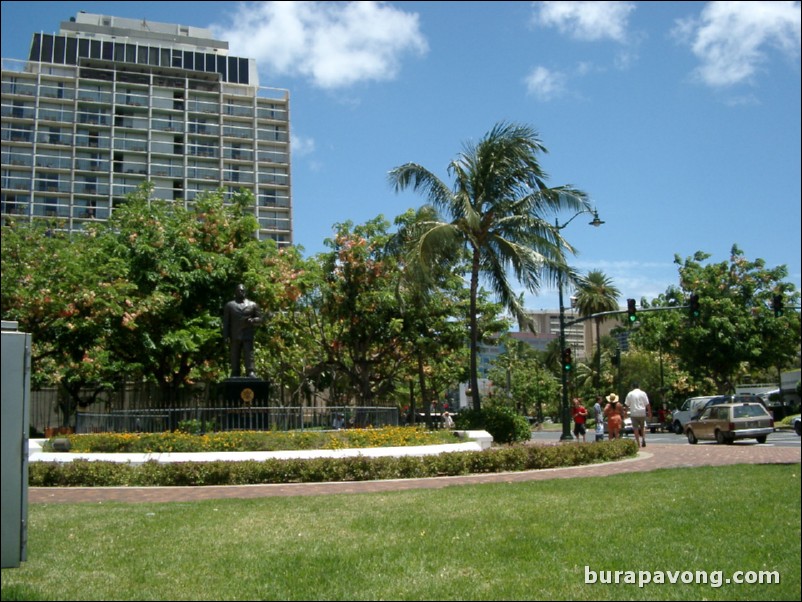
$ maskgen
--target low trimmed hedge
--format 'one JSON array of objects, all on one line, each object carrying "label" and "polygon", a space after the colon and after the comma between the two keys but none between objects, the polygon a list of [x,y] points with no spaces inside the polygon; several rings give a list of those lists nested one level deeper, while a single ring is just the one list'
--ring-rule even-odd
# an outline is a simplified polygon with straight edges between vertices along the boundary
[{"label": "low trimmed hedge", "polygon": [[510,472],[583,465],[635,456],[638,450],[636,443],[630,440],[615,440],[593,443],[567,443],[556,445],[525,444],[491,448],[480,452],[456,452],[427,456],[323,458],[307,459],[272,459],[266,460],[160,463],[153,461],[138,465],[99,461],[77,460],[68,463],[38,462],[29,464],[29,485],[39,487],[133,486],[184,486],[270,484],[375,480],[452,476],[482,473]]}]

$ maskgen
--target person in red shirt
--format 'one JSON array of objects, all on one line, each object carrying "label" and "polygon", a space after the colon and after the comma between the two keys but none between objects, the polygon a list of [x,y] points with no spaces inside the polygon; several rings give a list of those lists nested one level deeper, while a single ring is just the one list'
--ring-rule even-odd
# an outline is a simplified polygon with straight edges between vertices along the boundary
[{"label": "person in red shirt", "polygon": [[586,440],[586,431],[585,424],[587,416],[587,409],[583,406],[580,398],[574,398],[573,402],[572,415],[574,422],[574,434],[577,440],[581,439],[584,443]]}]

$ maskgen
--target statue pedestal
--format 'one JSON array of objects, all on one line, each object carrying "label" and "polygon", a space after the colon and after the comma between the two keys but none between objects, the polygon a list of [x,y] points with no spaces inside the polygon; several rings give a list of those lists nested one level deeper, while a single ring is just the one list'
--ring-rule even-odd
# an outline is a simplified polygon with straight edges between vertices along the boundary
[{"label": "statue pedestal", "polygon": [[269,416],[268,405],[269,383],[258,378],[246,377],[229,377],[222,382],[223,403],[226,409],[226,428],[233,430],[265,430],[269,428]]},{"label": "statue pedestal", "polygon": [[227,406],[232,407],[243,407],[255,406],[266,407],[268,402],[269,386],[268,382],[258,378],[248,377],[231,377],[223,380],[223,399]]}]

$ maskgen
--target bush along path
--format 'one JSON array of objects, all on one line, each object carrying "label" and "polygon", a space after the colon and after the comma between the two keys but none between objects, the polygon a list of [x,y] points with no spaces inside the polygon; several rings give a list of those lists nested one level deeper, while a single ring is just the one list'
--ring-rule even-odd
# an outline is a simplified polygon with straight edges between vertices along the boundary
[{"label": "bush along path", "polygon": [[633,440],[615,440],[589,444],[573,443],[553,445],[518,444],[494,447],[481,451],[444,453],[426,456],[401,456],[294,459],[275,459],[261,460],[160,463],[152,461],[139,465],[77,459],[71,462],[37,462],[29,465],[29,485],[35,487],[182,486],[272,484],[405,479],[533,470],[574,466],[617,460],[636,456],[639,450]]}]

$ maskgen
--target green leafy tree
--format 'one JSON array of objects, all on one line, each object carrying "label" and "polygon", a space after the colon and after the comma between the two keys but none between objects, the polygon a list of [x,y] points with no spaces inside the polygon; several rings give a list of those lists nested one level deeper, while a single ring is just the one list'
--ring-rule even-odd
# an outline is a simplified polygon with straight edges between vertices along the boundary
[{"label": "green leafy tree", "polygon": [[123,361],[115,353],[114,335],[126,314],[126,301],[134,291],[134,286],[125,279],[126,271],[123,264],[105,256],[94,235],[67,237],[52,225],[10,223],[3,227],[2,242],[2,319],[17,321],[21,330],[31,334],[32,387],[57,386],[60,390],[58,402],[65,424],[79,406],[90,406],[101,393],[114,389],[122,379],[136,371],[136,366]]},{"label": "green leafy tree", "polygon": [[625,387],[635,380],[643,386],[650,386],[653,394],[659,394],[669,407],[679,406],[690,396],[706,395],[718,389],[712,379],[702,373],[692,374],[683,368],[685,364],[680,357],[680,340],[675,336],[689,325],[687,313],[682,308],[687,294],[677,287],[673,286],[650,302],[643,300],[644,308],[665,308],[665,311],[640,313],[638,327],[630,332],[630,350],[622,355],[617,392],[621,394],[625,393]]},{"label": "green leafy tree", "polygon": [[256,249],[261,256],[247,262],[253,267],[245,274],[245,280],[249,282],[254,296],[264,305],[265,321],[257,331],[256,363],[259,373],[268,377],[273,384],[272,391],[284,404],[286,391],[297,404],[302,399],[311,400],[317,389],[324,389],[326,384],[315,367],[319,365],[323,356],[322,349],[317,336],[319,322],[315,304],[315,295],[320,289],[323,278],[320,263],[313,258],[304,258],[299,247],[291,247],[265,253],[263,249]]},{"label": "green leafy tree", "polygon": [[664,403],[669,409],[678,406],[688,397],[709,391],[713,384],[708,380],[706,385],[693,380],[690,376],[677,367],[676,357],[656,349],[652,350],[634,346],[627,352],[622,354],[620,380],[615,390],[623,399],[630,389],[633,382],[638,382],[641,389],[647,393],[654,412]]},{"label": "green leafy tree", "polygon": [[[302,340],[292,318],[298,299],[320,273],[313,262],[303,262],[297,249],[278,250],[274,242],[256,240],[257,223],[252,214],[253,197],[245,192],[224,200],[222,191],[196,197],[191,209],[151,198],[152,186],[145,185],[117,207],[109,222],[88,227],[85,234],[64,238],[55,227],[45,230],[35,226],[7,225],[2,232],[3,319],[17,319],[34,340],[34,384],[58,384],[61,388],[65,416],[125,379],[148,380],[160,383],[163,401],[169,402],[198,381],[215,381],[228,372],[228,354],[221,330],[221,311],[237,284],[243,281],[271,317],[270,328],[260,329],[257,356],[266,375],[277,374],[291,385],[298,383],[303,369],[290,370],[292,364],[304,366],[302,350],[313,350],[308,340]],[[283,364],[263,359],[281,357]]]},{"label": "green leafy tree", "polygon": [[493,382],[497,392],[494,398],[499,403],[505,399],[518,413],[536,416],[541,423],[545,415],[550,415],[557,411],[560,383],[540,359],[541,354],[524,342],[506,336],[501,338],[504,350],[492,363],[488,376]]},{"label": "green leafy tree", "polygon": [[115,350],[123,358],[140,366],[143,377],[154,379],[162,389],[162,398],[166,403],[175,400],[181,391],[199,380],[212,380],[225,373],[227,353],[221,335],[221,309],[239,281],[249,285],[249,274],[260,269],[259,258],[276,249],[272,243],[261,243],[255,237],[257,222],[247,209],[254,203],[249,193],[235,195],[224,204],[222,192],[198,195],[191,209],[151,198],[152,185],[146,185],[129,197],[126,203],[116,209],[108,223],[98,228],[98,240],[106,256],[126,265],[126,278],[136,289],[125,301],[126,311],[116,338]]},{"label": "green leafy tree", "polygon": [[[654,302],[656,306],[677,307],[676,311],[646,312],[640,315],[641,327],[633,334],[632,341],[641,348],[655,350],[662,346],[674,355],[680,368],[698,382],[712,381],[716,393],[732,393],[738,381],[753,371],[777,370],[798,360],[800,345],[800,321],[798,312],[787,312],[781,317],[775,317],[770,306],[774,294],[783,294],[787,306],[799,306],[799,295],[794,286],[783,280],[788,276],[786,267],[767,268],[763,260],[748,261],[738,246],[734,244],[729,261],[704,265],[709,255],[700,251],[683,261],[677,256],[674,261],[679,267],[680,288],[673,287]],[[700,313],[698,318],[691,317],[685,308],[691,293],[699,295]]]},{"label": "green leafy tree", "polygon": [[447,216],[431,220],[422,229],[416,245],[423,262],[430,263],[438,259],[438,252],[444,248],[444,239],[460,241],[469,255],[470,269],[470,380],[474,409],[480,411],[481,403],[478,382],[478,351],[479,337],[477,302],[482,276],[504,306],[519,320],[525,320],[525,314],[509,278],[510,273],[531,292],[538,291],[544,276],[554,281],[566,271],[564,252],[574,251],[561,236],[558,228],[546,218],[546,214],[567,210],[589,209],[584,193],[569,186],[550,188],[545,185],[546,175],[539,164],[538,155],[546,151],[535,131],[527,126],[502,123],[497,125],[477,144],[468,144],[458,158],[449,164],[448,172],[455,180],[453,190],[432,172],[414,162],[392,169],[388,177],[396,190],[411,188],[424,194],[436,214]]},{"label": "green leafy tree", "polygon": [[430,424],[431,401],[442,401],[447,390],[454,387],[464,379],[465,371],[462,365],[464,341],[463,317],[465,313],[465,292],[462,280],[462,249],[452,243],[439,251],[442,261],[430,266],[420,261],[414,247],[420,229],[433,217],[431,208],[425,207],[417,211],[410,210],[395,219],[398,231],[390,238],[387,250],[400,267],[396,293],[397,301],[404,323],[404,334],[411,346],[415,362],[410,362],[410,371],[414,371],[407,380],[412,417],[416,415],[416,403],[411,380],[416,377],[426,420]]},{"label": "green leafy tree", "polygon": [[350,221],[336,225],[337,235],[326,242],[333,250],[321,256],[324,279],[320,296],[321,336],[326,355],[324,363],[329,372],[339,375],[342,384],[359,405],[374,405],[377,399],[386,399],[393,389],[399,372],[410,352],[404,333],[404,319],[397,301],[398,264],[386,252],[389,224],[381,216],[362,225],[354,226]]},{"label": "green leafy tree", "polygon": [[594,381],[594,393],[605,395],[615,391],[615,385],[618,372],[618,368],[616,364],[616,358],[621,355],[618,346],[618,342],[613,336],[602,336],[600,341],[601,345],[601,370],[598,376],[598,387]]}]

